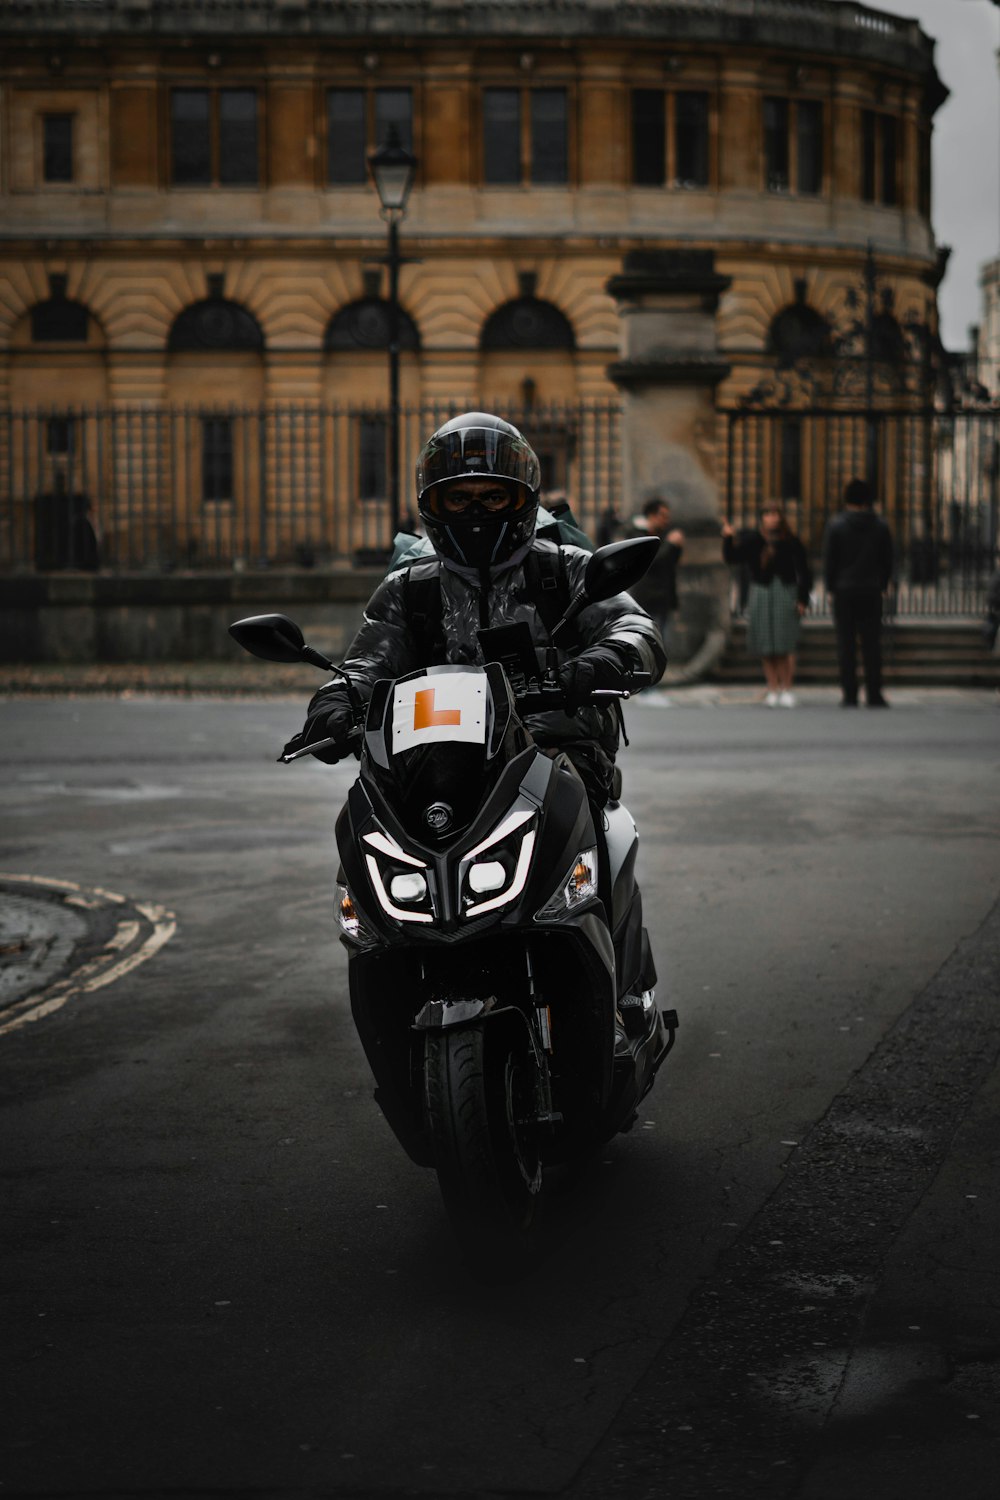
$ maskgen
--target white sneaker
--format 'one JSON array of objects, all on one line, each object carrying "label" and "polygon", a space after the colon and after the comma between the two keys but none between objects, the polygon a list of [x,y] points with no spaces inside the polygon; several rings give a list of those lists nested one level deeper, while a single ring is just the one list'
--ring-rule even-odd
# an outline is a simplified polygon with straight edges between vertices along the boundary
[{"label": "white sneaker", "polygon": [[791,708],[795,706],[797,700],[791,691],[786,690],[781,693],[778,698],[778,702],[781,707],[787,708]]},{"label": "white sneaker", "polygon": [[779,694],[776,692],[768,692],[764,700],[765,706],[772,708],[778,706],[779,700]]}]

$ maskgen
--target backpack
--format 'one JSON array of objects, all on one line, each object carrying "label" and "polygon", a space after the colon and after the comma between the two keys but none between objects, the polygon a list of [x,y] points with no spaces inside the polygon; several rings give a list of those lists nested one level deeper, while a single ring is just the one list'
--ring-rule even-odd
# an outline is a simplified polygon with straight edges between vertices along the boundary
[{"label": "backpack", "polygon": [[[540,508],[535,533],[535,544],[525,559],[525,572],[530,591],[545,629],[550,634],[568,607],[571,596],[561,544],[572,545],[586,551],[593,551],[593,544],[577,524],[568,504],[563,504],[555,514]],[[404,595],[408,617],[416,635],[424,647],[422,653],[429,664],[443,664],[445,657],[439,577],[440,564],[428,538],[397,532],[386,575],[405,570]]]},{"label": "backpack", "polygon": [[[440,579],[441,562],[435,556],[421,557],[406,567],[403,583],[406,612],[415,636],[421,644],[421,656],[429,666],[445,662],[445,647]],[[524,561],[524,570],[530,593],[544,627],[549,635],[568,608],[571,594],[563,549],[558,543],[536,533],[535,542]]]}]

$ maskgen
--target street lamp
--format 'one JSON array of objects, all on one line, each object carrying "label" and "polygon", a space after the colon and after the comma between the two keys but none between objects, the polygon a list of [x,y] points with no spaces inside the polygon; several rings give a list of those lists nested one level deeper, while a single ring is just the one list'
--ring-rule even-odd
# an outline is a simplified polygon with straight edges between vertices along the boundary
[{"label": "street lamp", "polygon": [[417,166],[417,158],[404,148],[394,125],[390,125],[383,145],[368,154],[368,164],[380,201],[380,212],[388,226],[388,246],[386,260],[389,272],[389,487],[391,525],[393,538],[399,528],[399,327],[398,275],[401,262],[398,240],[398,226],[405,213]]}]

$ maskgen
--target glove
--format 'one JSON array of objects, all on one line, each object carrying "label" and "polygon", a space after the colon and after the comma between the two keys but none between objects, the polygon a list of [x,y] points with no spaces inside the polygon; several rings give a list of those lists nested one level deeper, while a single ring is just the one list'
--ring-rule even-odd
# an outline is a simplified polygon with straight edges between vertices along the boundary
[{"label": "glove", "polygon": [[317,710],[309,715],[303,730],[291,739],[284,748],[283,755],[308,747],[312,743],[331,738],[339,742],[335,745],[326,746],[314,752],[316,758],[332,765],[352,753],[347,741],[354,726],[353,712],[345,699],[336,699],[331,707],[324,703],[317,704]]},{"label": "glove", "polygon": [[567,713],[573,714],[588,700],[593,690],[599,688],[624,690],[628,688],[635,665],[635,655],[628,646],[607,644],[591,647],[576,658],[564,664],[559,673],[560,685],[565,696]]}]

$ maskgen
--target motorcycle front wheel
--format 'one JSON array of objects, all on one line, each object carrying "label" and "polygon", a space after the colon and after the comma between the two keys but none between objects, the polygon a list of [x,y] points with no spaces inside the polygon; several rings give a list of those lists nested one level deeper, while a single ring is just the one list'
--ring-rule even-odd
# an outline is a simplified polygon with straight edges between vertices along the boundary
[{"label": "motorcycle front wheel", "polygon": [[529,1254],[542,1185],[542,1168],[536,1112],[535,1060],[526,1025],[512,1023],[428,1034],[424,1062],[424,1098],[427,1124],[441,1193],[452,1225],[472,1267],[492,1275],[519,1272]]}]

